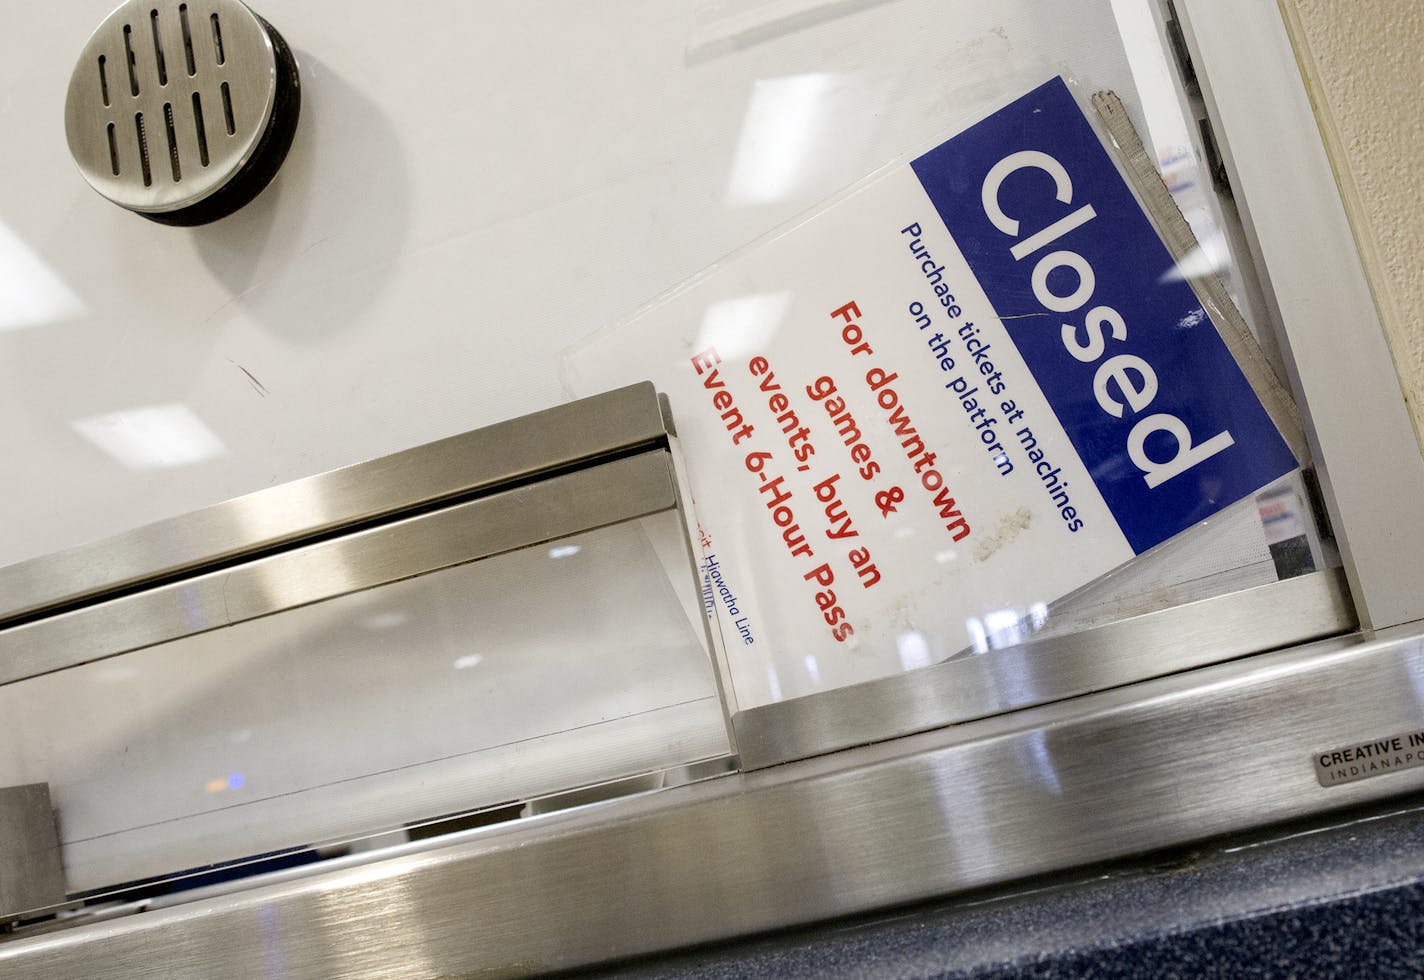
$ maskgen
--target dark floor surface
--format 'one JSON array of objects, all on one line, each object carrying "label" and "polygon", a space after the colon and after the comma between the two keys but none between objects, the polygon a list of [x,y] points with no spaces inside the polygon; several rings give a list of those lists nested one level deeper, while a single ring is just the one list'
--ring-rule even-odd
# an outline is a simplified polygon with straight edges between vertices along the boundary
[{"label": "dark floor surface", "polygon": [[815,926],[607,967],[583,975],[624,978],[858,977],[1093,978],[1424,977],[1424,800],[1412,799],[1381,808],[1266,830],[1141,859],[869,917]]}]

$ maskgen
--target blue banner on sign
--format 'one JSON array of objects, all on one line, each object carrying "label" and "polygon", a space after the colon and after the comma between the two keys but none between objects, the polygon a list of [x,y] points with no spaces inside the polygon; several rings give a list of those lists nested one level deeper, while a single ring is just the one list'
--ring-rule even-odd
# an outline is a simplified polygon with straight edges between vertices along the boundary
[{"label": "blue banner on sign", "polygon": [[1101,492],[1134,552],[1141,553],[1292,470],[1297,463],[1190,286],[1179,278],[1174,262],[1062,79],[1055,78],[912,162],[912,167]]}]

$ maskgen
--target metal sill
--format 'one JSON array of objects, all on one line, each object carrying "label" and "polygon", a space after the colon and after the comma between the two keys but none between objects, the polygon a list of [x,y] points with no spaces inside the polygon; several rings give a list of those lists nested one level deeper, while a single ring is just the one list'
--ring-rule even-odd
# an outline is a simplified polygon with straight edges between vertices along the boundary
[{"label": "metal sill", "polygon": [[1424,727],[1424,632],[1403,626],[1373,637],[1336,638],[760,771],[728,776],[477,831],[436,848],[58,933],[0,943],[0,972],[9,977],[182,975],[200,977],[271,971],[290,977],[500,976],[571,967],[875,909],[1150,850],[1424,789],[1424,766],[1325,788],[1315,779],[1315,753]]}]

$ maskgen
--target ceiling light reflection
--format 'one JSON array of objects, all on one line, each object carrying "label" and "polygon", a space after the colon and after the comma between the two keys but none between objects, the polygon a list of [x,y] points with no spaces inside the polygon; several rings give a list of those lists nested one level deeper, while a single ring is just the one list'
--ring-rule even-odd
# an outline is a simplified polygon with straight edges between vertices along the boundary
[{"label": "ceiling light reflection", "polygon": [[931,652],[925,636],[918,631],[907,631],[897,635],[896,639],[897,649],[902,668],[907,671],[929,666],[931,662]]},{"label": "ceiling light reflection", "polygon": [[213,794],[229,790],[241,789],[245,783],[245,776],[241,773],[235,772],[226,777],[219,777],[207,780],[204,788],[207,793]]},{"label": "ceiling light reflection", "polygon": [[161,468],[192,464],[223,454],[227,447],[186,405],[171,403],[109,413],[70,422],[71,427],[87,441],[128,468],[137,470]]},{"label": "ceiling light reflection", "polygon": [[770,690],[771,700],[778,701],[782,700],[783,696],[778,674],[775,668],[769,666],[767,670],[767,677],[769,692]]},{"label": "ceiling light reflection", "polygon": [[387,610],[370,615],[361,621],[361,625],[366,629],[376,631],[393,629],[406,623],[410,618],[409,614],[403,611]]},{"label": "ceiling light reflection", "polygon": [[0,333],[81,316],[87,308],[54,271],[9,228],[0,222]]},{"label": "ceiling light reflection", "polygon": [[819,129],[825,118],[823,107],[835,84],[835,74],[813,73],[756,81],[739,139],[729,181],[727,204],[734,207],[764,204],[780,200],[793,192],[805,166],[812,159]]},{"label": "ceiling light reflection", "polygon": [[1030,604],[1028,611],[1028,621],[1032,632],[1038,632],[1046,625],[1049,614],[1048,605],[1044,602],[1040,601]]},{"label": "ceiling light reflection", "polygon": [[1004,609],[987,612],[984,617],[984,626],[991,646],[997,648],[1010,645],[1022,639],[1022,622],[1019,612],[1013,609]]},{"label": "ceiling light reflection", "polygon": [[815,656],[809,654],[804,657],[804,664],[809,678],[813,685],[819,687],[821,683],[821,674],[818,662]]},{"label": "ceiling light reflection", "polygon": [[1230,257],[1224,235],[1217,230],[1200,243],[1166,270],[1159,279],[1159,283],[1166,283],[1205,278],[1224,272],[1228,269]]},{"label": "ceiling light reflection", "polygon": [[750,295],[721,300],[710,305],[704,315],[696,350],[716,349],[722,360],[733,360],[750,356],[753,352],[763,352],[775,337],[789,309],[792,295],[789,291]]},{"label": "ceiling light reflection", "polygon": [[976,653],[983,653],[1025,642],[1046,625],[1049,615],[1047,603],[1039,601],[1030,604],[1025,612],[1010,608],[990,611],[981,618],[973,616],[966,620],[966,631],[972,647]]},{"label": "ceiling light reflection", "polygon": [[970,641],[971,647],[975,653],[986,653],[989,648],[988,639],[982,621],[977,617],[969,617],[965,622],[966,633]]}]

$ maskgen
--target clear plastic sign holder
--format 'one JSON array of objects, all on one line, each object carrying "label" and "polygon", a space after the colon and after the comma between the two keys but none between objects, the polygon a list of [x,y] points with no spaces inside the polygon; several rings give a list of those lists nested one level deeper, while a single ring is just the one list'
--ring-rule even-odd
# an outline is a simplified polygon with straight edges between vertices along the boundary
[{"label": "clear plastic sign holder", "polygon": [[682,432],[708,609],[722,640],[723,679],[743,768],[756,768],[1073,696],[1347,630],[1357,624],[1332,547],[1318,535],[1302,473],[1311,456],[1293,400],[1222,284],[1199,260],[1202,251],[1114,93],[1082,91],[1068,78],[1026,86],[935,144],[890,165],[570,350],[565,371],[576,393],[648,375],[669,398]]},{"label": "clear plastic sign holder", "polygon": [[[744,767],[765,766],[1054,701],[1352,629],[1358,622],[1333,541],[1319,533],[1307,443],[1292,399],[1217,276],[1182,272],[1304,468],[1277,481],[1219,519],[1206,521],[1054,604],[1023,612],[1003,611],[997,637],[989,615],[972,648],[939,663],[826,692],[733,712]],[[1201,248],[1147,153],[1119,98],[1111,92],[1097,92],[1089,99],[1100,134],[1179,269],[1189,268]],[[1238,577],[1231,542],[1244,527],[1250,535],[1258,519],[1274,568],[1265,580]],[[1181,568],[1207,569],[1202,556],[1215,554],[1218,570],[1191,584]]]}]

